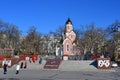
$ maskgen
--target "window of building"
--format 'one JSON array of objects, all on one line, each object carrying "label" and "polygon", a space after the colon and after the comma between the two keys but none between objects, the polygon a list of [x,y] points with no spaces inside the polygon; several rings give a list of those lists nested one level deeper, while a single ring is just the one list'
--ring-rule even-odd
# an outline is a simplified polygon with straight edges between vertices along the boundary
[{"label": "window of building", "polygon": [[67,43],[66,47],[66,51],[69,51],[69,45]]}]

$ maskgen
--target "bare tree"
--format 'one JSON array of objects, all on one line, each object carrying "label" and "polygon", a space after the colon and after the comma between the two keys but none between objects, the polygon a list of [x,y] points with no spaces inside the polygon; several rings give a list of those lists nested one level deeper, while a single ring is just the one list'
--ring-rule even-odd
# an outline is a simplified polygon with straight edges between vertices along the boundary
[{"label": "bare tree", "polygon": [[41,34],[36,31],[36,27],[32,26],[29,30],[27,35],[22,42],[21,46],[22,50],[23,48],[27,54],[38,54],[40,51],[40,44],[41,38]]},{"label": "bare tree", "polygon": [[[109,35],[108,46],[108,50],[110,54],[112,60],[113,60],[116,58],[116,55],[118,55],[117,49],[120,44],[120,35],[119,37],[120,33],[120,23],[117,19],[115,22],[108,26],[107,31],[108,29]],[[119,58],[116,59],[117,60]],[[110,44],[110,42],[111,42],[111,43]],[[115,55],[115,56],[114,56],[114,55]]]},{"label": "bare tree", "polygon": [[106,34],[104,30],[100,28],[95,28],[95,26],[96,25],[92,24],[88,26],[87,26],[86,30],[82,33],[81,34],[82,37],[78,40],[78,47],[79,45],[81,52],[82,50],[84,54],[88,51],[90,51],[91,53],[95,53],[94,52],[98,47],[98,45],[101,45],[104,41],[105,43],[106,38]]},{"label": "bare tree", "polygon": [[3,40],[5,37],[4,31],[5,33],[4,29],[7,28],[3,25],[5,25],[3,21],[0,20],[0,47],[3,48],[5,47],[5,41]]},{"label": "bare tree", "polygon": [[59,41],[62,45],[63,41],[63,35],[65,32],[65,26],[59,26],[58,29],[57,29],[54,31],[49,33],[57,40],[55,41]]},{"label": "bare tree", "polygon": [[6,46],[4,47],[7,47],[15,49],[18,45],[19,44],[20,32],[17,26],[12,24],[7,23],[5,24],[6,28],[5,32],[6,38]]}]

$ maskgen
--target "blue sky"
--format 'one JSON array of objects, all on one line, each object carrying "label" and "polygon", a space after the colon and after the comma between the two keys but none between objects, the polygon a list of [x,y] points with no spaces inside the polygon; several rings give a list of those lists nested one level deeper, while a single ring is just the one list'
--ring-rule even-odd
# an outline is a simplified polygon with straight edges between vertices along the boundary
[{"label": "blue sky", "polygon": [[79,25],[84,25],[88,24],[95,23],[96,26],[101,27],[106,27],[112,23],[116,20],[120,20],[120,0],[0,0],[0,19],[5,22],[8,22],[14,24],[18,26],[20,30],[26,33],[30,27],[30,26],[34,26],[38,29],[36,30],[44,34],[48,33],[50,31],[55,31],[59,26],[63,26],[69,16],[72,21],[73,25],[74,28],[78,28],[81,26]]}]

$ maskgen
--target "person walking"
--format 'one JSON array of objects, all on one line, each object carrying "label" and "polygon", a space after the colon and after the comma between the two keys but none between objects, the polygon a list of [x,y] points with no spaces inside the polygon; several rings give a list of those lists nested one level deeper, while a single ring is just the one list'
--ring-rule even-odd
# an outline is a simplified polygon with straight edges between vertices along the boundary
[{"label": "person walking", "polygon": [[29,60],[30,64],[32,62],[32,58],[30,56]]},{"label": "person walking", "polygon": [[25,61],[24,64],[24,68],[27,68],[27,61]]},{"label": "person walking", "polygon": [[42,64],[42,56],[40,56],[39,59],[39,64]]},{"label": "person walking", "polygon": [[22,70],[23,66],[23,62],[22,61],[20,67]]},{"label": "person walking", "polygon": [[7,74],[7,61],[8,60],[4,59],[2,64],[3,66],[4,74]]},{"label": "person walking", "polygon": [[7,64],[4,64],[4,66],[3,64],[4,74],[7,74]]},{"label": "person walking", "polygon": [[16,66],[16,74],[19,74],[20,67],[19,62]]}]

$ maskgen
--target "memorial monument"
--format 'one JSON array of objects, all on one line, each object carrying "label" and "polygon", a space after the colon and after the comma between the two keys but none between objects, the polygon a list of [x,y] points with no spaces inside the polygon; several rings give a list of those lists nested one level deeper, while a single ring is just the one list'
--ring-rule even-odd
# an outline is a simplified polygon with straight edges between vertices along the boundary
[{"label": "memorial monument", "polygon": [[65,24],[65,31],[63,35],[63,55],[62,53],[63,57],[63,60],[68,60],[69,56],[74,55],[75,55],[75,51],[76,47],[75,43],[76,35],[74,31],[73,30],[72,22],[71,21],[69,17]]}]

